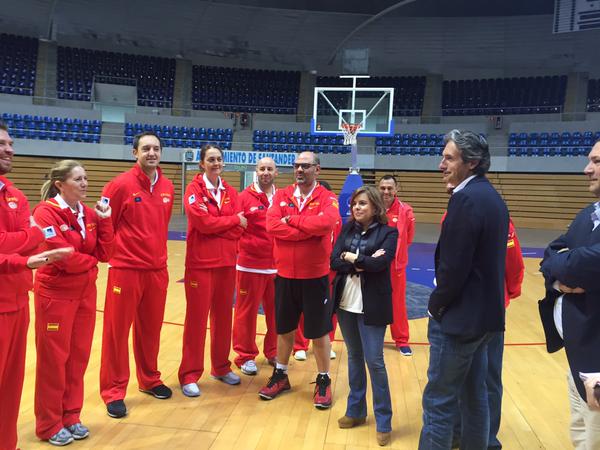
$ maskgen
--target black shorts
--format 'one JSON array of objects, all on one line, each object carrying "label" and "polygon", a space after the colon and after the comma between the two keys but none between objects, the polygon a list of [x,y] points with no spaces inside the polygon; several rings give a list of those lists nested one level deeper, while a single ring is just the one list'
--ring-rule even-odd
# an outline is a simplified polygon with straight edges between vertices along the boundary
[{"label": "black shorts", "polygon": [[309,339],[321,338],[332,330],[332,317],[334,305],[330,294],[329,277],[326,275],[320,278],[306,279],[290,279],[277,276],[275,282],[276,328],[278,334],[286,334],[295,330],[299,322],[300,314],[304,312],[304,336]]}]

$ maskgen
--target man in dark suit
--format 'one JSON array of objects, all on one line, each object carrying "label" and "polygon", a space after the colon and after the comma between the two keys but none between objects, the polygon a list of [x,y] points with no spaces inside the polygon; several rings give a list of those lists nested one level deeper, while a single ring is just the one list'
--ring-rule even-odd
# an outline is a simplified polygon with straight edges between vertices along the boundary
[{"label": "man in dark suit", "polygon": [[[548,245],[540,269],[544,276],[546,285],[546,297],[540,303],[540,311],[546,337],[548,352],[554,352],[565,347],[570,370],[568,375],[569,395],[571,407],[571,439],[574,447],[579,450],[600,449],[600,406],[593,390],[600,382],[600,284],[598,280],[600,276],[600,200],[583,209],[575,218],[566,232]],[[589,191],[600,199],[600,140],[593,147],[588,156],[589,162],[583,171],[589,180]]]},{"label": "man in dark suit", "polygon": [[440,166],[445,184],[456,186],[450,199],[435,254],[436,286],[430,297],[428,308],[429,314],[428,336],[430,344],[430,361],[428,371],[428,381],[423,394],[423,424],[419,445],[420,450],[450,450],[452,441],[454,414],[459,397],[462,421],[461,448],[479,450],[487,449],[489,429],[488,393],[485,380],[487,371],[486,347],[489,341],[504,330],[504,278],[508,213],[505,203],[485,176],[491,164],[488,145],[484,138],[473,132],[453,130],[445,136],[445,145]]}]

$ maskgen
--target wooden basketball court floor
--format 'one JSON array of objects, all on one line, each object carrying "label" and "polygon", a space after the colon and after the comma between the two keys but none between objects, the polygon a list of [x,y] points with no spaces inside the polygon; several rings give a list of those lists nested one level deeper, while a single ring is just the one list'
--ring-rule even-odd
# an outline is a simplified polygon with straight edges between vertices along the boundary
[{"label": "wooden basketball court floor", "polygon": [[[133,356],[131,352],[131,377],[126,402],[130,413],[123,420],[108,417],[98,389],[101,338],[103,314],[98,312],[91,358],[85,380],[86,392],[82,420],[91,430],[90,438],[69,445],[74,449],[312,449],[351,449],[378,448],[369,390],[369,416],[365,425],[344,431],[337,427],[337,419],[343,415],[348,391],[346,354],[339,329],[333,347],[338,354],[331,366],[334,405],[329,410],[321,411],[312,407],[312,393],[316,367],[312,350],[306,362],[290,361],[291,391],[272,401],[260,401],[257,393],[272,371],[261,354],[257,359],[259,374],[253,377],[242,375],[241,386],[228,386],[204,374],[200,381],[202,395],[198,398],[187,398],[182,394],[177,381],[177,371],[180,360],[185,304],[183,284],[175,282],[183,277],[185,242],[169,241],[170,284],[161,342],[159,366],[166,384],[173,388],[174,394],[170,400],[157,400],[138,391]],[[505,449],[571,449],[568,433],[569,408],[566,390],[566,360],[563,351],[550,356],[546,351],[537,312],[537,301],[543,294],[542,276],[537,272],[539,260],[528,258],[522,296],[511,304],[507,312],[506,345],[504,355],[504,395],[500,436]],[[416,449],[421,425],[421,395],[427,380],[428,350],[426,337],[427,319],[410,320],[413,357],[403,357],[390,342],[384,350],[391,389],[394,415],[391,449]],[[35,437],[33,406],[35,371],[34,315],[29,333],[26,373],[19,423],[19,447],[26,450],[52,447]],[[103,310],[107,266],[101,265],[98,287],[98,311]],[[259,331],[264,332],[263,316],[258,316]],[[210,363],[207,349],[206,366],[209,372]],[[260,348],[262,335],[256,338]],[[385,341],[390,341],[389,331]]]}]

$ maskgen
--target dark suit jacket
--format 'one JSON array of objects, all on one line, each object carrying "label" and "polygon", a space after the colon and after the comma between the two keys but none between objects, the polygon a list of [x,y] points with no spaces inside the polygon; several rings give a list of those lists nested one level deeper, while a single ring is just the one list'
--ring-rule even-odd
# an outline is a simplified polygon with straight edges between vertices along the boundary
[{"label": "dark suit jacket", "polygon": [[[366,246],[362,249],[354,264],[345,261],[340,258],[342,252],[350,250],[351,242],[355,233],[355,222],[348,222],[344,226],[336,241],[331,257],[331,268],[337,272],[333,285],[333,298],[337,307],[340,301],[348,274],[356,273],[356,268],[365,269],[358,273],[361,280],[361,289],[363,300],[364,321],[366,325],[377,326],[384,326],[393,322],[392,295],[392,289],[390,275],[390,266],[395,257],[398,235],[398,230],[382,224],[378,224],[369,229],[365,235]],[[375,258],[370,256],[379,249],[385,249],[385,255]]]},{"label": "dark suit jacket", "polygon": [[479,336],[485,333],[504,330],[504,282],[506,243],[508,232],[508,211],[504,202],[485,176],[478,176],[467,183],[465,187],[451,196],[435,254],[435,265],[437,286],[431,294],[428,308],[434,319],[440,322],[444,333],[463,336]]},{"label": "dark suit jacket", "polygon": [[[545,309],[548,313],[542,315],[548,350],[552,352],[560,349],[564,345],[569,365],[579,393],[585,400],[585,389],[578,372],[600,372],[600,226],[592,231],[593,223],[591,215],[595,208],[591,204],[579,213],[569,227],[567,232],[550,243],[545,252],[540,269],[544,276],[546,284],[546,297],[541,303],[541,310]],[[556,300],[561,294],[551,286],[557,280],[569,287],[580,287],[585,290],[585,294],[564,294],[562,306],[562,324],[564,341],[560,339],[555,327],[553,317],[550,313]],[[570,250],[558,253],[561,249]]]}]

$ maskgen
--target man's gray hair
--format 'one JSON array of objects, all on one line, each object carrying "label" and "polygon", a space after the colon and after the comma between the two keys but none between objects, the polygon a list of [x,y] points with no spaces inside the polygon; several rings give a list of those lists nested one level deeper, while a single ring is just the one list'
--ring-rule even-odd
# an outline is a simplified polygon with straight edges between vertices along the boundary
[{"label": "man's gray hair", "polygon": [[466,163],[475,161],[480,163],[472,171],[477,175],[483,175],[489,170],[491,161],[487,140],[482,136],[471,131],[463,130],[453,129],[444,136],[444,145],[450,141],[454,142],[461,154],[462,160]]}]

